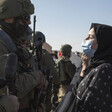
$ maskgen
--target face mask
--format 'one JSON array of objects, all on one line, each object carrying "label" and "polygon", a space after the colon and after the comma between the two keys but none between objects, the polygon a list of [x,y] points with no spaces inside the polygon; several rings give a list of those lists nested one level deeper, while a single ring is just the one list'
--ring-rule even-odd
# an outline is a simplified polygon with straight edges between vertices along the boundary
[{"label": "face mask", "polygon": [[84,40],[82,43],[82,46],[81,44],[83,51],[83,53],[90,57],[93,57],[96,50],[92,49],[91,47],[93,43],[93,42],[88,40]]},{"label": "face mask", "polygon": [[25,37],[28,31],[28,25],[27,24],[25,25],[21,25],[23,24],[16,23],[15,28],[15,32],[21,37]]}]

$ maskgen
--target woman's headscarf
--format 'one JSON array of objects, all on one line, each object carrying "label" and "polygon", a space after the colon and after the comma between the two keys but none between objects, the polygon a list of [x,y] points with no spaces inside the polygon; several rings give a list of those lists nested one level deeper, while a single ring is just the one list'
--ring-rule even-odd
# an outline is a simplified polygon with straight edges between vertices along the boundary
[{"label": "woman's headscarf", "polygon": [[84,73],[85,73],[86,76],[87,72],[88,74],[91,69],[96,67],[103,63],[111,63],[112,65],[112,26],[104,25],[105,24],[92,23],[91,28],[90,26],[90,30],[92,28],[94,28],[95,33],[98,44],[98,47],[95,53],[93,58],[91,60],[90,64],[87,68]]}]

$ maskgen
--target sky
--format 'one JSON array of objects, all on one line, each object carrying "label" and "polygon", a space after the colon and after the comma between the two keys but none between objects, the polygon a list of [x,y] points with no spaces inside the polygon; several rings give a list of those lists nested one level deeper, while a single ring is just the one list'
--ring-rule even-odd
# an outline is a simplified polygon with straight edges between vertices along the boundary
[{"label": "sky", "polygon": [[50,44],[51,45],[53,50],[59,50],[61,47],[61,45],[68,44],[70,44],[72,47],[72,51],[78,51],[82,52],[81,44],[83,39],[84,40],[87,37],[89,29],[91,25],[91,23],[98,23],[103,24],[112,25],[112,0],[31,0],[31,1],[34,5],[35,9],[35,13],[31,16],[31,22],[32,22],[31,26],[33,29],[33,16],[36,15],[36,31],[40,31],[44,34],[46,38],[46,42]]}]

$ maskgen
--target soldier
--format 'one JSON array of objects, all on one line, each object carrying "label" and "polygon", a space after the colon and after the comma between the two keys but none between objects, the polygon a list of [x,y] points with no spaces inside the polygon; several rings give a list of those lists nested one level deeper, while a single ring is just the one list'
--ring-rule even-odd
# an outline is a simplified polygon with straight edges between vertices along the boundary
[{"label": "soldier", "polygon": [[72,79],[73,78],[76,71],[76,68],[74,64],[72,64],[69,58],[71,57],[71,49],[72,49],[71,45],[67,44],[66,44],[62,46],[60,50],[61,54],[61,55],[56,62],[56,67],[59,74],[60,84],[60,86],[58,96],[58,102],[61,102],[62,98],[63,98],[70,83]]},{"label": "soldier", "polygon": [[[58,89],[59,83],[58,75],[56,70],[55,67],[55,63],[51,55],[47,50],[43,49],[42,50],[42,61],[41,59],[42,68],[44,71],[47,67],[48,68],[47,71],[48,71],[47,75],[47,79],[49,83],[47,88],[46,91],[46,103],[45,101],[46,105],[46,112],[50,112],[50,111],[53,107],[51,106],[53,106],[50,101],[51,101],[51,98],[52,94],[54,98],[53,99],[53,100],[57,100],[56,97],[57,99],[57,94],[56,94]],[[42,41],[42,46],[46,41],[45,36],[42,32],[38,31],[35,33],[35,37],[39,44],[39,41]]]},{"label": "soldier", "polygon": [[[3,55],[13,52],[17,54],[18,60],[17,69],[15,77],[15,82],[17,86],[18,90],[17,95],[19,99],[20,106],[19,107],[19,112],[32,112],[32,111],[34,108],[33,104],[35,103],[37,103],[33,101],[38,99],[34,99],[34,96],[35,88],[38,88],[43,91],[45,83],[45,79],[41,71],[38,70],[37,65],[34,60],[31,53],[24,47],[21,45],[24,45],[25,39],[22,37],[25,37],[28,31],[28,24],[32,23],[31,22],[30,19],[30,15],[34,13],[34,7],[30,0],[1,0],[0,3],[0,75],[1,77],[5,77],[5,67],[6,57]],[[7,86],[0,90],[0,95],[5,94],[7,94],[8,90]],[[37,110],[37,108],[34,109]]]}]

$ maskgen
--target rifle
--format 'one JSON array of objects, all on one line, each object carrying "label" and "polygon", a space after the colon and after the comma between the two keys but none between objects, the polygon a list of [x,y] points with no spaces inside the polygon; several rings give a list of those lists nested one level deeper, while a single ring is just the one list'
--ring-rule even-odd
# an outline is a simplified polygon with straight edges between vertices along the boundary
[{"label": "rifle", "polygon": [[[50,71],[50,67],[48,66],[43,68],[42,65],[42,48],[43,40],[40,35],[39,39],[35,33],[35,27],[33,32],[34,33],[33,36],[33,53],[32,51],[33,55],[35,50],[36,54],[36,56],[38,63],[38,68],[41,72],[42,70],[42,72],[47,80],[50,82],[52,81],[49,81],[53,78],[50,76],[49,77]],[[36,108],[38,104],[39,105],[41,103],[45,103],[46,99],[46,91],[45,89],[42,93],[39,89],[36,89],[35,91],[33,107]],[[34,28],[35,26],[35,19],[34,21]],[[39,97],[39,102],[38,100]]]},{"label": "rifle", "polygon": [[[42,42],[41,38],[39,41],[35,36],[34,38],[34,43],[35,47],[34,45],[34,50],[36,50],[36,56],[38,63],[38,70],[42,71]],[[40,107],[40,103],[43,103],[42,99],[40,102],[40,100],[43,96],[45,93],[46,95],[45,91],[41,92],[39,88],[38,90],[36,87],[34,98],[34,105],[33,103],[34,108],[36,108],[38,104]],[[44,72],[42,72],[42,73],[43,73]]]},{"label": "rifle", "polygon": [[33,23],[33,34],[32,38],[33,36],[32,40],[33,44],[32,42],[33,46],[32,44],[33,51],[32,49],[32,54],[34,54],[35,48],[35,43],[34,45],[35,37],[35,33],[36,21],[36,16],[34,14]]},{"label": "rifle", "polygon": [[[31,103],[32,103],[33,109],[34,112],[38,112],[38,111],[37,107],[39,102],[38,103],[39,95],[40,90],[36,88],[36,90],[35,88],[34,98]],[[36,16],[34,14],[33,23],[33,34],[32,38],[33,36],[32,40],[33,44],[32,42],[33,46],[31,47],[33,48],[32,53],[33,56],[36,48],[35,45],[35,32],[36,20]]]},{"label": "rifle", "polygon": [[17,55],[14,53],[10,53],[7,59],[5,67],[5,71],[6,83],[7,87],[8,85],[9,90],[9,94],[13,94],[13,95],[17,96],[17,88],[15,84],[15,76],[17,65]]},{"label": "rifle", "polygon": [[[33,108],[36,109],[37,112],[37,105],[39,105],[39,102],[40,90],[36,88],[35,91],[34,95]],[[37,48],[36,46],[36,55],[37,53],[36,57],[37,55],[38,65],[38,69],[41,70],[41,61],[39,57],[41,56],[39,55],[43,55],[37,51],[41,48],[40,47],[39,45]],[[38,55],[38,53],[39,53],[39,54]]]},{"label": "rifle", "polygon": [[[45,77],[45,78],[49,83],[49,85],[47,91],[46,89],[40,93],[39,103],[41,103],[45,104],[46,103],[47,93],[48,89],[49,89],[53,89],[53,85],[52,81],[53,77],[54,76],[50,75],[50,66],[44,66],[43,68],[42,63],[43,59],[42,58],[42,50],[43,52],[42,47],[43,42],[42,39],[34,39],[40,41],[35,43],[38,43],[36,49],[36,55],[38,62],[38,66],[39,70],[41,70],[43,74]],[[52,90],[51,91],[52,93]]]}]

